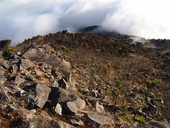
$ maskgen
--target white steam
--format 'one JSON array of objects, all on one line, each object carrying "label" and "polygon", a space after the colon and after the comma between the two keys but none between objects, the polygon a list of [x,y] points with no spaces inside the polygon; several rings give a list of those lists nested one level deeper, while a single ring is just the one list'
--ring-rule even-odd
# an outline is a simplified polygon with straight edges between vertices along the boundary
[{"label": "white steam", "polygon": [[117,31],[121,33],[140,36],[148,38],[170,38],[170,15],[167,13],[170,12],[169,4],[169,0],[0,0],[0,39],[11,38],[15,44],[22,41],[26,38],[29,38],[35,35],[40,34],[46,34],[58,31],[64,29],[74,30],[76,28],[93,25],[99,25],[110,31]]}]

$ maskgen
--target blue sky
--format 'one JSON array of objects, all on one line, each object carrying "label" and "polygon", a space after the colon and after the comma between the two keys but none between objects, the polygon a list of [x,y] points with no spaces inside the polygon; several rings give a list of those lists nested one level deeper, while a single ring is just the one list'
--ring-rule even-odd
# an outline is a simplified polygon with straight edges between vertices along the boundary
[{"label": "blue sky", "polygon": [[106,29],[110,31],[115,30],[121,33],[136,35],[141,36],[147,38],[170,38],[170,15],[168,14],[170,11],[169,4],[170,6],[170,1],[166,0],[0,0],[0,39],[4,39],[8,38],[12,39],[14,43],[22,42],[25,38],[30,38],[39,34],[45,35],[46,34],[56,32],[63,29],[68,29],[72,31],[79,27],[94,25],[99,25]]}]

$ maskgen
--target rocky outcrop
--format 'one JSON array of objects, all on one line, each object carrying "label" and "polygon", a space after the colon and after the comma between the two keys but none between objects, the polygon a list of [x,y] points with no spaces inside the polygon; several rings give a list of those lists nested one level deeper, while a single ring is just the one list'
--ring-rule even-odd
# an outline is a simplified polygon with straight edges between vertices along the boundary
[{"label": "rocky outcrop", "polygon": [[[18,46],[19,51],[8,59],[0,55],[0,127],[32,127],[36,128],[43,127],[49,127],[70,128],[74,127],[87,128],[112,127],[129,128],[148,127],[169,128],[169,123],[163,120],[162,112],[162,108],[164,108],[164,100],[160,91],[164,81],[165,73],[163,78],[161,72],[154,64],[157,60],[151,59],[136,52],[137,48],[128,43],[128,39],[119,39],[104,37],[96,35],[84,34],[80,35],[76,34],[62,33],[52,35],[44,36],[39,36],[28,41]],[[131,55],[127,54],[131,51]]]}]

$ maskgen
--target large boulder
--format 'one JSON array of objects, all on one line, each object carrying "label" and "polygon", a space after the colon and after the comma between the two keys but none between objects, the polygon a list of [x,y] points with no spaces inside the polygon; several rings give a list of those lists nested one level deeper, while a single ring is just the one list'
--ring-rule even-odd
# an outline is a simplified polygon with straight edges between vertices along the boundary
[{"label": "large boulder", "polygon": [[24,53],[23,57],[26,59],[32,59],[37,58],[38,54],[38,53],[37,49],[34,48],[29,50],[25,53]]},{"label": "large boulder", "polygon": [[29,69],[34,67],[34,63],[28,59],[21,59],[21,63],[20,67],[21,71],[23,69]]},{"label": "large boulder", "polygon": [[38,84],[36,87],[36,105],[41,108],[43,108],[45,104],[48,99],[49,95],[51,91],[52,90],[48,87],[41,85]]},{"label": "large boulder", "polygon": [[70,102],[66,102],[64,105],[63,113],[64,112],[66,114],[70,114],[70,115],[78,113],[78,109],[75,103],[76,102],[68,101]]},{"label": "large boulder", "polygon": [[65,102],[72,101],[76,99],[76,95],[72,93],[67,90],[60,88],[59,87],[59,92],[60,94],[58,100],[59,103]]}]

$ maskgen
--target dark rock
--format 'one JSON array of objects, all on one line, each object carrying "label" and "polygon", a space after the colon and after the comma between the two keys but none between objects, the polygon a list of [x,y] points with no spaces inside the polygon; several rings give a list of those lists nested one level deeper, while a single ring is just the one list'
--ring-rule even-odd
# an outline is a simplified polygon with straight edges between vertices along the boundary
[{"label": "dark rock", "polygon": [[59,80],[58,79],[58,83],[59,87],[60,87],[64,89],[68,89],[69,87],[69,86],[66,81],[67,81],[67,78],[63,77]]},{"label": "dark rock", "polygon": [[31,110],[35,108],[36,105],[34,100],[33,99],[29,99],[27,107],[27,109]]}]

